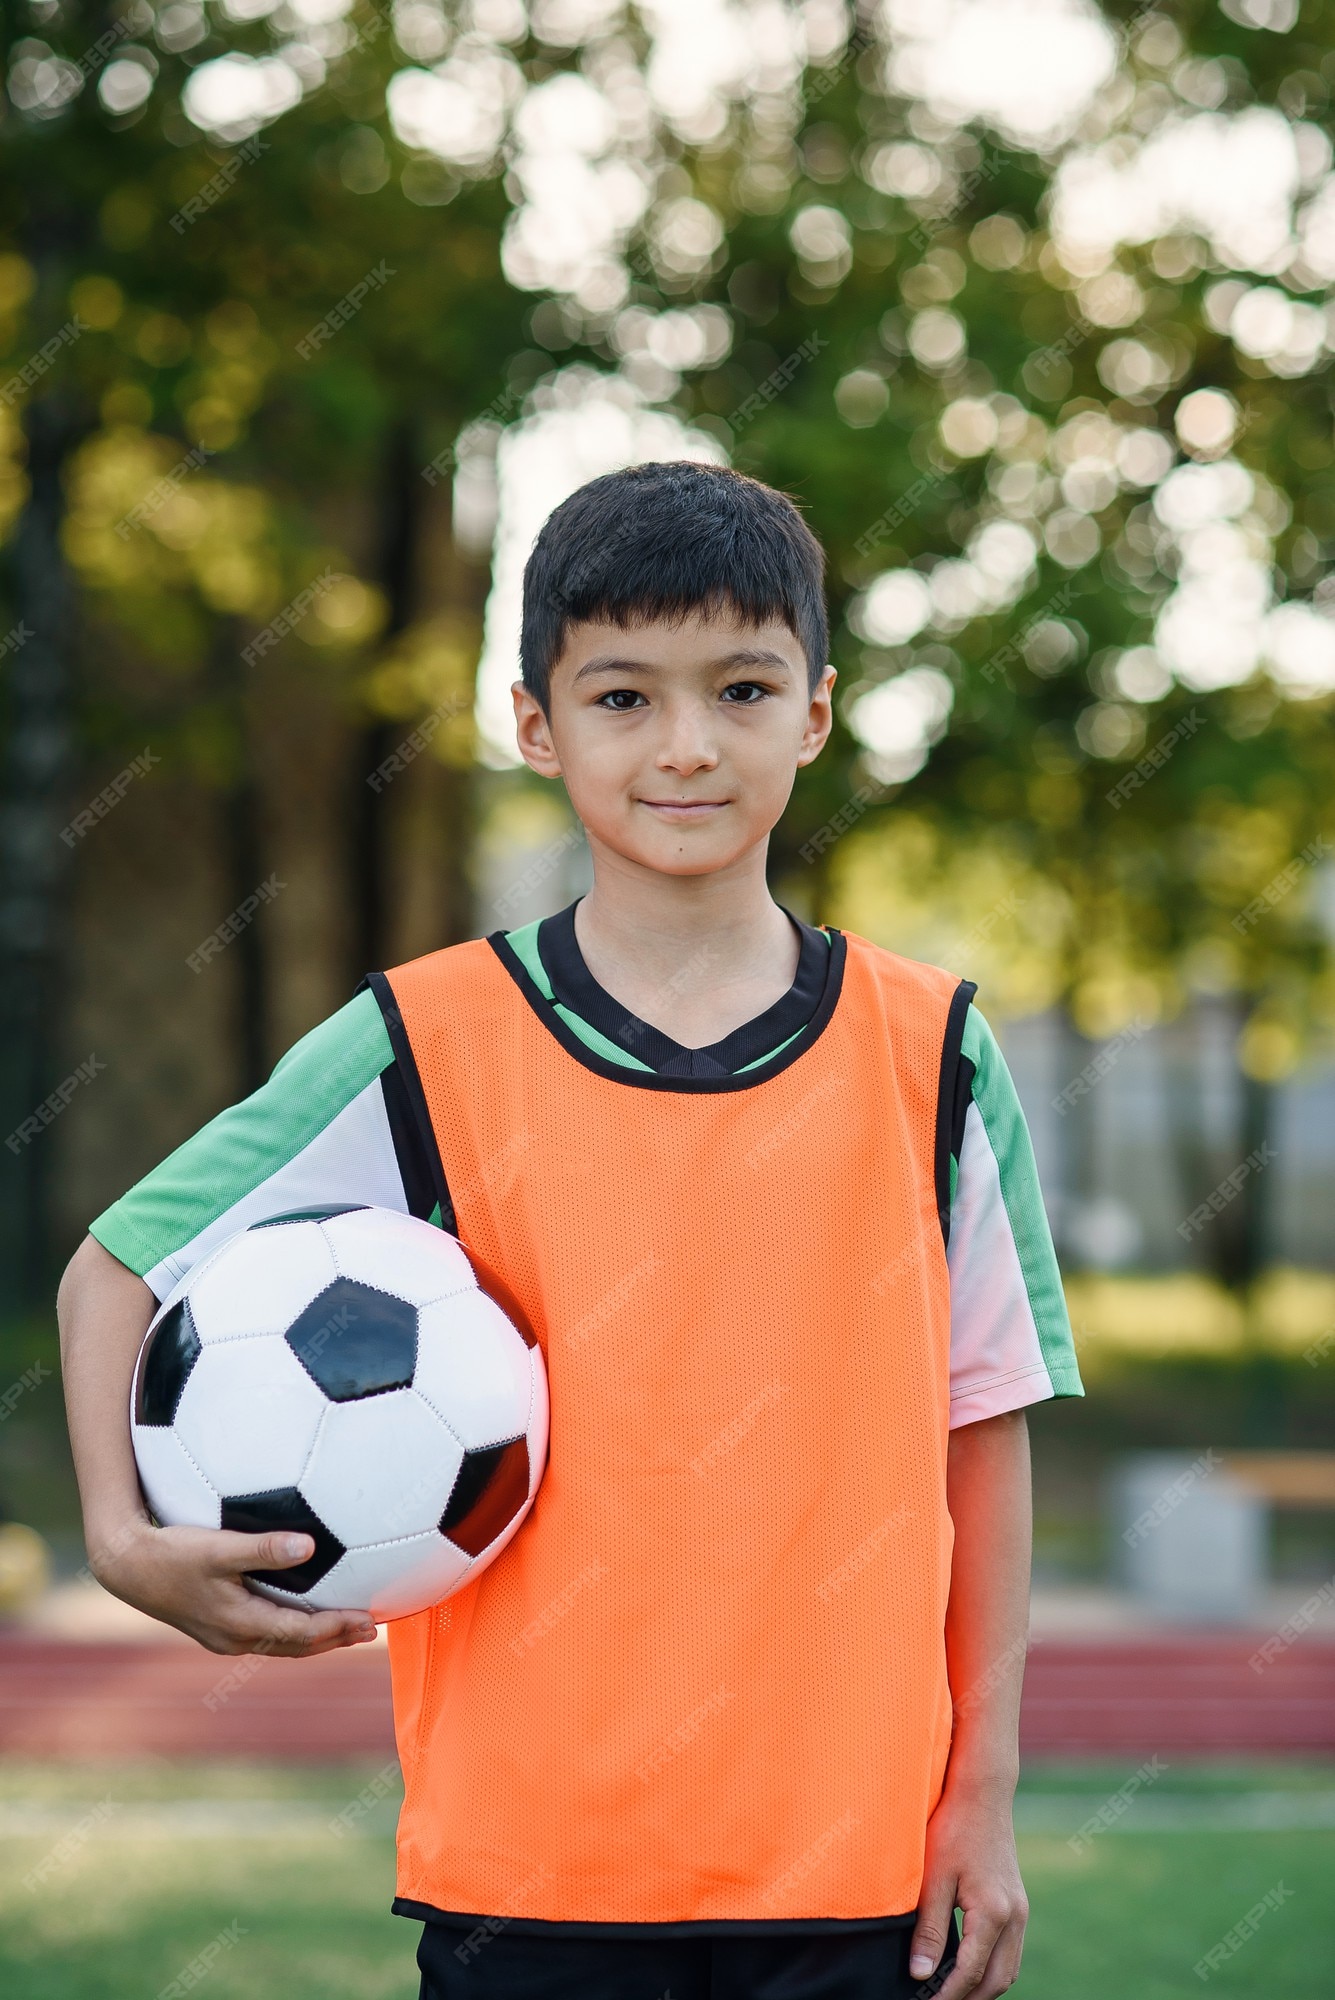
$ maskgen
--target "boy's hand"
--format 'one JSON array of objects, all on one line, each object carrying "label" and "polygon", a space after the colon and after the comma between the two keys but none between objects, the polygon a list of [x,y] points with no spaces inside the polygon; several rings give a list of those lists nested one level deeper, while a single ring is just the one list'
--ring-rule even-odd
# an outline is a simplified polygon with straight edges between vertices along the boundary
[{"label": "boy's hand", "polygon": [[[926,1983],[922,1991],[944,2000],[992,2000],[1010,1987],[1018,1975],[1028,1908],[1017,1859],[1009,1794],[952,1793],[948,1784],[927,1828],[926,1862],[918,1916],[910,1946],[910,1974]],[[964,1912],[963,1929],[955,1963],[939,1982],[932,1978],[945,1947],[956,1905]]]},{"label": "boy's hand", "polygon": [[90,1551],[90,1568],[106,1589],[153,1617],[179,1629],[212,1652],[231,1655],[253,1653],[300,1658],[375,1638],[376,1626],[361,1610],[302,1611],[262,1597],[242,1580],[245,1570],[291,1567],[313,1553],[311,1536],[273,1531],[259,1536],[230,1530],[154,1526],[147,1518],[127,1524],[102,1548]]}]

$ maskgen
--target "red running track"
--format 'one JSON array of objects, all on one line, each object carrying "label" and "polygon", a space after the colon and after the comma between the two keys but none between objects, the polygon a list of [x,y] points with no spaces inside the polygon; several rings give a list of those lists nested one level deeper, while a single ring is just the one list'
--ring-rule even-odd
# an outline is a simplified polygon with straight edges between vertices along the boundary
[{"label": "red running track", "polygon": [[[313,1760],[394,1755],[388,1660],[384,1647],[342,1649],[307,1660],[215,1656],[187,1642],[80,1643],[0,1634],[0,1753],[33,1758],[256,1756]],[[1308,1636],[1294,1643],[1257,1674],[1248,1664],[1264,1635],[1210,1634],[1101,1641],[1043,1640],[1028,1655],[1021,1738],[1028,1756],[1195,1754],[1335,1755],[1335,1641]]]}]

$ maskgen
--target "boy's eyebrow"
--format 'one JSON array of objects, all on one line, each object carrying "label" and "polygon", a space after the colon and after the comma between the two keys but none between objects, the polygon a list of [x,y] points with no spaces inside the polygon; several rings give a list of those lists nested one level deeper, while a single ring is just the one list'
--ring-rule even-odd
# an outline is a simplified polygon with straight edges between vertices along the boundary
[{"label": "boy's eyebrow", "polygon": [[[661,671],[655,664],[618,655],[599,655],[585,662],[577,671],[572,682],[572,686],[584,679],[600,673],[632,671],[644,674],[654,674]],[[743,648],[723,656],[712,664],[717,668],[765,666],[787,672],[792,671],[790,662],[773,650],[765,648]]]}]

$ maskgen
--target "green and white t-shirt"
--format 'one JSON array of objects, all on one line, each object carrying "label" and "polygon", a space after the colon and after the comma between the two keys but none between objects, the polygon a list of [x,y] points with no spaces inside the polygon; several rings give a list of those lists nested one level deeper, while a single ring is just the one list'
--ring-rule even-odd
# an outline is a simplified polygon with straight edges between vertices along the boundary
[{"label": "green and white t-shirt", "polygon": [[[198,1261],[231,1234],[269,1215],[300,1208],[350,1202],[380,1205],[449,1226],[441,1214],[431,1165],[375,994],[367,988],[305,1036],[280,1060],[266,1085],[204,1126],[90,1225],[91,1233],[162,1299]],[[968,1006],[952,1117],[947,1255],[951,1294],[951,1423],[953,1428],[1054,1396],[1082,1396],[1071,1331],[1027,1128],[1006,1064],[983,1016]],[[799,964],[792,988],[770,1008],[707,1049],[689,1049],[633,1015],[592,978],[577,946],[574,906],[505,935],[507,942],[559,1019],[598,1055],[632,1067],[681,1076],[739,1074],[807,1034],[821,1004],[830,952],[827,932],[792,919],[800,935]]]}]

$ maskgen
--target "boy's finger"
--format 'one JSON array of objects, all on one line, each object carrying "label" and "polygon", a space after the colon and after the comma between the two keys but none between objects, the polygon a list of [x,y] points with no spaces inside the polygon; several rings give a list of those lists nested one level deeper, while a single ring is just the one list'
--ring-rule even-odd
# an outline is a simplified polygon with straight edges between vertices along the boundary
[{"label": "boy's finger", "polygon": [[253,1614],[248,1606],[245,1628],[237,1633],[237,1640],[249,1654],[286,1656],[303,1655],[357,1639],[374,1639],[376,1628],[366,1613],[358,1611],[329,1611],[312,1613],[276,1606],[260,1611],[256,1604]]},{"label": "boy's finger", "polygon": [[966,1909],[962,1935],[955,1961],[944,1981],[933,1989],[939,2000],[965,2000],[978,1986],[986,1971],[996,1942],[1004,1926],[1001,1919]]},{"label": "boy's finger", "polygon": [[212,1532],[213,1552],[218,1565],[223,1571],[239,1573],[247,1571],[290,1567],[310,1557],[314,1551],[314,1540],[308,1533],[272,1530],[258,1536],[224,1529]]},{"label": "boy's finger", "polygon": [[925,1882],[917,1919],[910,1944],[909,1968],[911,1977],[920,1981],[929,1978],[936,1969],[951,1933],[956,1885],[953,1881],[940,1881],[933,1883]]}]

